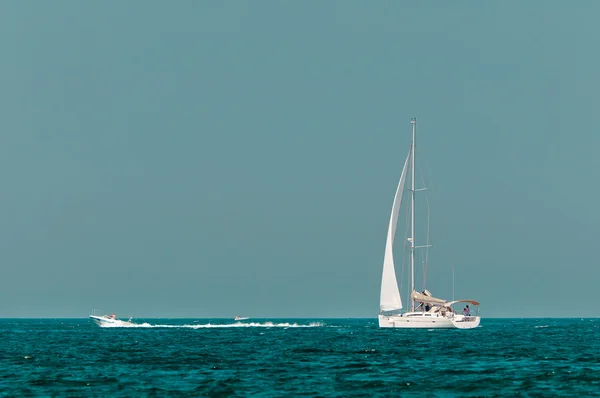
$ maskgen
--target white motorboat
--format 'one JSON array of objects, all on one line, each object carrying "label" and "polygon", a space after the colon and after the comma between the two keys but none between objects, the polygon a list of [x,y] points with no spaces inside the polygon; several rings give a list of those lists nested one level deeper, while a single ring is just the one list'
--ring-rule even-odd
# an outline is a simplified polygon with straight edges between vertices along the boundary
[{"label": "white motorboat", "polygon": [[116,316],[114,313],[110,315],[95,315],[97,314],[90,315],[90,319],[92,319],[97,325],[102,326],[126,326],[133,325],[132,321],[131,323],[132,317],[128,321],[124,321],[116,318]]}]

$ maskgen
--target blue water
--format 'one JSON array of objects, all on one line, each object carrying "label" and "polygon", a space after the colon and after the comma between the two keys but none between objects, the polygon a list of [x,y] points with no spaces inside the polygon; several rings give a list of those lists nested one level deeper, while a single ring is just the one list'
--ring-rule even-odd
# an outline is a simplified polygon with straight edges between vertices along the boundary
[{"label": "blue water", "polygon": [[129,328],[101,328],[86,319],[58,320],[42,319],[38,320],[0,319],[0,395],[55,396],[161,396],[170,395],[247,396],[425,396],[429,397],[521,395],[526,396],[600,396],[600,319],[484,319],[479,328],[472,330],[400,330],[378,328],[375,319],[295,320],[253,320],[238,322],[227,320],[136,320],[145,327]]}]

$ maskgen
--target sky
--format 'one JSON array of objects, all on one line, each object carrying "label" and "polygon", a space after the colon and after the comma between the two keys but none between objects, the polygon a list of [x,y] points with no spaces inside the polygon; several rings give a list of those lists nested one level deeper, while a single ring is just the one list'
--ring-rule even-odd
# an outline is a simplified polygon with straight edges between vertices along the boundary
[{"label": "sky", "polygon": [[[426,287],[437,297],[451,298],[454,283],[455,297],[479,300],[483,317],[599,317],[595,302],[600,274],[597,239],[600,222],[600,146],[598,110],[600,103],[599,2],[581,0],[576,7],[559,0],[487,2],[311,1],[184,1],[26,2],[14,0],[0,3],[0,317],[86,317],[94,309],[124,317],[377,317],[387,224],[395,189],[411,139],[410,117],[418,118],[417,160],[428,190],[417,197],[417,218],[423,226],[425,200],[430,201],[430,249]],[[405,278],[401,292],[406,306]]]}]

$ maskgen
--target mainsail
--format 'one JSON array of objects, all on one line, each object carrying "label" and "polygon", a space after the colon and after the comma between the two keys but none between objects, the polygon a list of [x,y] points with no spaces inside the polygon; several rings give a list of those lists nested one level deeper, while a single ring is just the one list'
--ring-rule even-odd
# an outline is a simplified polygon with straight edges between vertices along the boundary
[{"label": "mainsail", "polygon": [[399,211],[401,205],[403,193],[409,161],[412,153],[412,147],[405,162],[397,189],[394,199],[389,225],[386,244],[382,279],[380,297],[380,311],[390,311],[402,309],[402,303],[396,277],[393,254],[393,245]]}]

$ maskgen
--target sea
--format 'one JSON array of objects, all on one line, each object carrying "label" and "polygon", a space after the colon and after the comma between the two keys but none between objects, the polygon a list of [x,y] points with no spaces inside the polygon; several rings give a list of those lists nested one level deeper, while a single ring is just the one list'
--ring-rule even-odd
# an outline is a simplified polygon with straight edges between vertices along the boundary
[{"label": "sea", "polygon": [[138,319],[132,327],[99,327],[88,319],[0,319],[0,396],[82,396],[140,397],[179,396],[252,397],[485,397],[489,396],[582,397],[600,396],[600,319],[484,319],[478,328],[470,330],[384,329],[378,327],[376,319],[251,319],[243,321],[228,319]]}]

